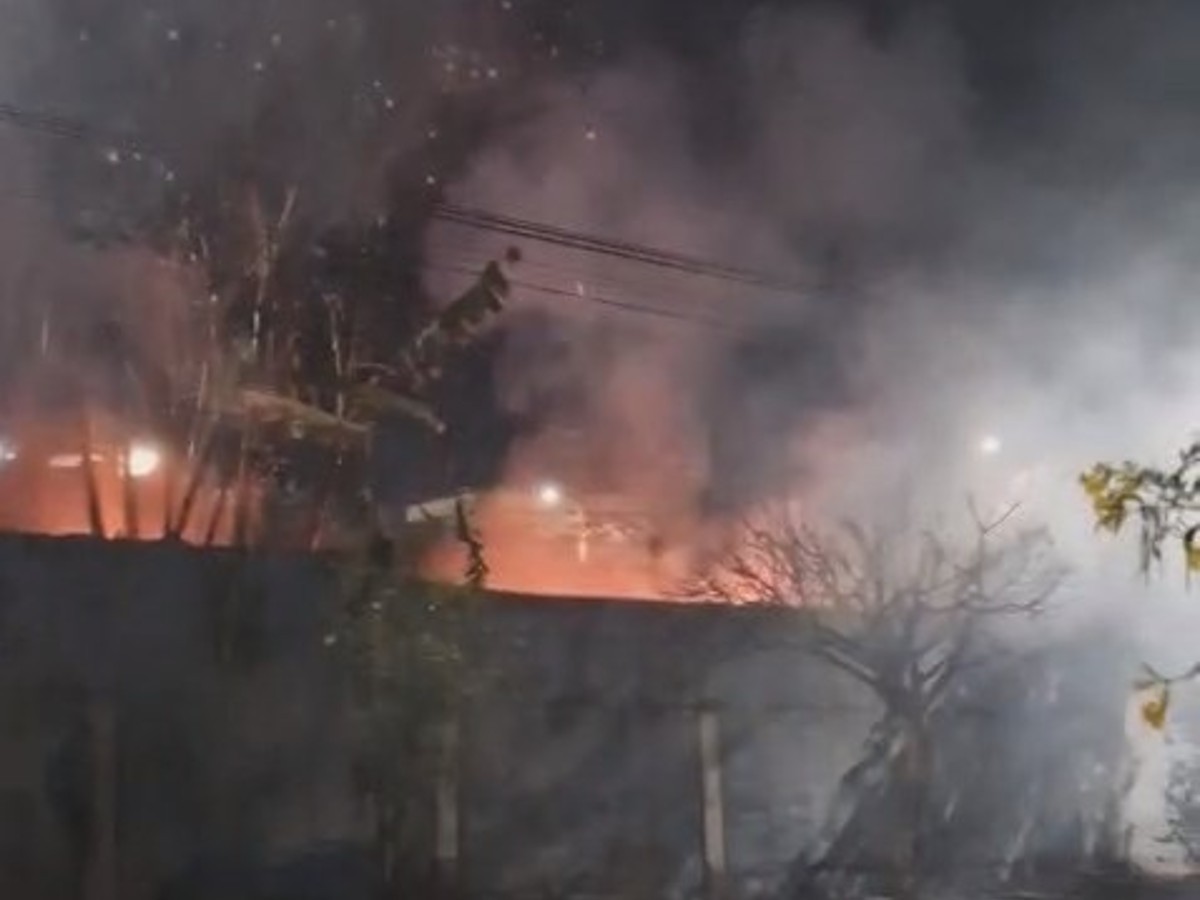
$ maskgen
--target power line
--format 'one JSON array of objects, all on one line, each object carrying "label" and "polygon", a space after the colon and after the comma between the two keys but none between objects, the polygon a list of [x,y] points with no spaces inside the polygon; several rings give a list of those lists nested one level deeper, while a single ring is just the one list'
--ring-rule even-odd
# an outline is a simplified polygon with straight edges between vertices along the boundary
[{"label": "power line", "polygon": [[[511,285],[520,289],[544,295],[603,306],[627,313],[647,316],[736,334],[743,330],[739,324],[731,321],[682,312],[616,298],[606,294],[588,291],[574,291],[538,282],[519,279],[509,279]],[[466,276],[474,278],[479,276],[483,266],[432,262],[422,265],[425,270]],[[39,192],[5,191],[0,193],[0,201],[6,200],[40,202],[49,202],[51,198]]]},{"label": "power line", "polygon": [[[600,305],[628,313],[649,316],[729,332],[738,332],[742,329],[737,323],[717,318],[687,313],[616,298],[603,293],[587,291],[574,291],[538,282],[519,279],[510,279],[510,283],[515,287],[540,294]],[[479,277],[483,265],[443,263],[424,263],[425,270],[475,277]],[[0,191],[0,200],[37,201],[49,202],[50,198],[40,191]]]},{"label": "power line", "polygon": [[56,115],[23,109],[7,103],[0,103],[0,122],[23,130],[36,132],[56,137],[90,141],[91,135],[88,129],[79,122]]},{"label": "power line", "polygon": [[[729,332],[737,332],[741,330],[737,323],[710,317],[695,315],[615,298],[605,294],[575,291],[527,280],[509,279],[512,285],[521,289],[546,295],[605,306],[628,313],[643,315]],[[433,271],[476,277],[481,273],[483,267],[446,263],[425,263],[423,268]],[[43,193],[35,191],[2,191],[0,195],[0,200],[41,201],[49,202],[50,198]]]},{"label": "power line", "polygon": [[9,103],[0,102],[0,125],[6,125],[23,130],[58,138],[99,144],[109,149],[122,149],[132,153],[146,154],[146,149],[130,135],[104,131],[77,119],[61,115],[23,108]]},{"label": "power line", "polygon": [[653,316],[660,318],[702,326],[717,330],[734,331],[737,327],[732,323],[690,315],[616,299],[597,294],[581,293],[526,282],[514,281],[515,286],[552,296],[565,297],[601,305],[631,313]]},{"label": "power line", "polygon": [[806,293],[811,287],[763,273],[731,266],[642,244],[600,237],[559,227],[484,211],[443,204],[435,208],[433,218],[467,227],[531,239],[557,246],[581,250],[711,278],[792,293]]},{"label": "power line", "polygon": [[[465,227],[534,240],[555,246],[583,251],[709,278],[790,293],[806,293],[811,287],[771,275],[633,242],[611,239],[534,221],[450,204],[438,204],[432,214],[435,219]],[[150,153],[133,136],[107,132],[71,117],[23,108],[10,103],[0,103],[0,124],[64,139],[97,143],[111,149],[120,149],[139,154]],[[165,164],[164,154],[156,150],[154,155]]]},{"label": "power line", "polygon": [[[617,271],[610,267],[597,268],[586,258],[564,258],[558,254],[547,256],[525,254],[519,262],[522,276],[549,279],[554,283],[586,284],[589,290],[608,293],[614,296],[655,297],[679,291],[679,276],[674,273],[662,273],[666,279],[654,277],[655,273]],[[452,240],[437,240],[427,242],[428,259],[452,259],[467,265],[484,265],[496,256],[489,241],[487,247],[474,246],[465,249]],[[710,286],[700,286],[703,296],[716,298]],[[721,292],[720,299],[736,296],[740,301],[745,293],[739,289],[735,295]],[[750,294],[744,299],[761,299]]]},{"label": "power line", "polygon": [[[680,312],[588,292],[578,292],[539,283],[510,278],[509,283],[514,287],[547,295],[600,305],[634,314],[645,315],[709,328],[722,331],[737,332],[741,330],[736,323],[718,319]],[[429,263],[424,267],[430,270],[477,277],[480,270],[469,266],[444,263]]]}]

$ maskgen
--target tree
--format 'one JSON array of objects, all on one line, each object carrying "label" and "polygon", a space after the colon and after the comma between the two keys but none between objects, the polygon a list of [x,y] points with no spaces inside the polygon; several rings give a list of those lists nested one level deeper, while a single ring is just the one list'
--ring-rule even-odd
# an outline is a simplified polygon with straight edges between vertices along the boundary
[{"label": "tree", "polygon": [[1164,545],[1173,540],[1180,541],[1186,569],[1189,573],[1200,569],[1200,469],[1200,442],[1179,451],[1177,464],[1169,468],[1153,467],[1130,461],[1119,464],[1099,463],[1080,476],[1080,482],[1091,503],[1098,528],[1112,534],[1118,534],[1131,519],[1136,519],[1139,527],[1139,561],[1142,572],[1148,572],[1151,566],[1162,561]]},{"label": "tree", "polygon": [[[239,542],[275,519],[304,520],[302,542],[323,544],[332,522],[370,511],[365,472],[373,425],[385,417],[412,416],[440,433],[447,428],[427,391],[464,341],[460,326],[497,312],[494,291],[471,291],[423,329],[435,305],[421,287],[427,215],[490,128],[527,113],[529,65],[502,65],[505,78],[479,77],[480,57],[498,61],[522,25],[497,6],[470,13],[418,2],[316,0],[268,12],[235,3],[202,6],[169,0],[150,10],[98,12],[75,3],[49,0],[44,18],[47,45],[30,59],[27,103],[44,110],[72,110],[78,120],[36,111],[22,117],[23,124],[58,137],[36,153],[50,210],[64,233],[104,253],[167,261],[190,289],[178,329],[190,337],[182,352],[157,360],[159,373],[139,372],[150,407],[136,411],[162,439],[185,449],[162,532],[204,542],[228,519]],[[37,309],[13,346],[38,347],[38,327],[72,319]],[[91,466],[84,466],[92,530],[105,532]],[[99,405],[89,365],[67,351],[92,404]],[[136,313],[119,324],[130,331],[145,330]],[[480,287],[495,286],[492,265],[480,278]],[[126,523],[138,518],[134,503],[127,503]],[[24,359],[4,366],[23,375]],[[88,296],[89,310],[105,304]]]},{"label": "tree", "polygon": [[[484,267],[474,285],[435,313],[425,309],[430,299],[406,283],[404,269],[386,249],[397,239],[389,220],[314,237],[296,187],[275,190],[234,180],[198,197],[182,191],[144,221],[120,234],[124,243],[169,265],[185,288],[186,308],[180,311],[178,351],[167,366],[139,358],[128,334],[138,322],[106,320],[99,346],[108,366],[122,375],[108,397],[95,390],[94,368],[62,346],[59,354],[74,360],[86,462],[92,459],[88,416],[97,409],[174,447],[161,534],[210,544],[217,536],[237,544],[263,540],[324,546],[335,527],[366,528],[372,511],[366,469],[378,423],[405,416],[444,437],[447,427],[436,406],[438,380],[478,338],[478,327],[502,311],[511,286],[499,262]],[[105,534],[95,476],[88,462],[83,485],[93,533]],[[139,537],[136,495],[126,472],[125,532]],[[27,338],[22,344],[46,355],[38,341]],[[503,265],[515,264],[520,254],[512,248]]]},{"label": "tree", "polygon": [[916,537],[848,524],[833,534],[822,534],[799,519],[791,508],[779,508],[742,525],[735,549],[705,578],[704,593],[734,602],[785,606],[797,610],[800,646],[869,690],[882,710],[861,758],[842,778],[823,835],[799,857],[791,872],[789,890],[794,894],[806,886],[837,895],[854,889],[865,872],[897,895],[913,897],[929,864],[926,845],[934,820],[931,802],[938,747],[934,732],[965,676],[998,662],[1002,649],[991,623],[1002,618],[1033,615],[1042,610],[1058,586],[1063,572],[1054,560],[1044,530],[1023,530],[1001,539],[1000,531],[1015,509],[987,522],[972,511],[974,538],[964,546],[929,532]]},{"label": "tree", "polygon": [[[1098,463],[1080,476],[1080,483],[1091,504],[1097,528],[1113,535],[1119,534],[1133,519],[1138,527],[1139,569],[1146,575],[1163,561],[1164,549],[1170,542],[1179,541],[1186,575],[1200,570],[1200,443],[1195,443],[1179,451],[1177,464],[1170,468],[1153,467],[1130,461],[1118,464]],[[1182,674],[1167,676],[1147,664],[1134,686],[1138,690],[1155,692],[1143,705],[1142,714],[1148,724],[1159,730],[1164,729],[1173,686],[1200,676],[1199,663]]]},{"label": "tree", "polygon": [[[1138,563],[1143,576],[1162,564],[1165,547],[1177,540],[1188,579],[1200,568],[1200,443],[1194,443],[1179,451],[1176,463],[1170,467],[1154,467],[1127,460],[1119,464],[1099,462],[1080,476],[1080,483],[1091,504],[1097,528],[1112,535],[1120,534],[1131,521],[1136,522],[1138,537]],[[1180,846],[1190,864],[1200,863],[1200,800],[1197,787],[1198,768],[1194,761],[1173,764],[1167,790],[1168,840]],[[1200,678],[1200,662],[1180,674],[1166,675],[1146,663],[1133,688],[1146,694],[1140,710],[1143,719],[1151,728],[1161,731],[1165,728],[1174,686]]]},{"label": "tree", "polygon": [[[457,719],[460,705],[478,675],[466,655],[466,631],[481,581],[473,577],[466,587],[435,585],[416,578],[412,552],[380,538],[348,558],[341,571],[342,583],[338,606],[325,643],[343,664],[356,749],[355,782],[371,818],[381,879],[392,896],[428,895],[435,875],[430,864],[433,801],[430,793],[439,765],[454,764],[444,756],[454,750],[444,745],[445,727]],[[472,547],[472,559],[482,566],[482,546]]]}]

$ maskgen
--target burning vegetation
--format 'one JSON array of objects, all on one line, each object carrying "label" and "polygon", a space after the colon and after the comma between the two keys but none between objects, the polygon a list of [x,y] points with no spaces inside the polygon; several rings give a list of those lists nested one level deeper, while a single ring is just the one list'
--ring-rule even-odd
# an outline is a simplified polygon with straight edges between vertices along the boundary
[{"label": "burning vegetation", "polygon": [[[178,289],[171,296],[143,289],[143,303],[173,305],[170,314],[148,321],[135,313],[79,324],[48,303],[25,314],[22,329],[7,336],[20,364],[10,366],[0,447],[0,521],[5,529],[148,539],[164,537],[199,543],[317,548],[335,546],[351,534],[380,527],[368,473],[379,425],[399,417],[440,438],[447,429],[436,410],[435,391],[444,372],[490,318],[500,312],[510,290],[506,270],[520,258],[515,249],[483,268],[469,289],[427,318],[381,330],[378,298],[351,296],[346,284],[320,284],[309,256],[299,258],[291,235],[298,196],[288,190],[273,207],[256,192],[246,193],[228,221],[205,229],[196,210],[181,208],[169,242],[149,255],[137,234],[114,264],[168,271]],[[316,256],[336,255],[338,248],[327,243]],[[235,224],[246,240],[227,240]]]},{"label": "burning vegetation", "polygon": [[[448,305],[430,302],[412,265],[396,256],[422,226],[398,214],[337,231],[314,226],[297,187],[272,188],[261,178],[231,178],[179,191],[143,221],[76,214],[70,253],[86,261],[97,285],[119,285],[121,296],[81,315],[73,298],[44,292],[11,312],[0,450],[0,526],[10,530],[145,539],[171,538],[198,544],[324,549],[382,531],[430,542],[423,571],[434,578],[458,580],[473,552],[458,523],[464,509],[487,564],[489,587],[529,593],[642,598],[674,598],[715,528],[696,506],[705,473],[692,470],[695,430],[679,423],[673,386],[655,380],[661,344],[605,387],[606,407],[581,411],[588,424],[565,443],[551,420],[507,450],[501,473],[466,477],[455,467],[465,439],[445,401],[443,386],[482,341],[522,282],[513,279],[522,254],[513,246],[492,247],[485,260],[462,271]],[[379,470],[416,470],[432,460],[445,470],[398,501],[378,493]],[[380,434],[397,424],[420,435],[420,460],[381,447]]]},{"label": "burning vegetation", "polygon": [[[485,552],[490,587],[520,592],[638,598],[675,597],[698,546],[694,510],[663,491],[695,492],[688,471],[671,460],[648,469],[659,443],[653,434],[632,439],[645,410],[626,423],[607,417],[632,449],[615,459],[602,458],[585,435],[554,449],[553,428],[509,462],[497,485],[466,494],[457,482],[442,500],[415,499],[399,517],[373,491],[372,467],[409,464],[377,457],[379,428],[399,420],[422,434],[433,455],[451,456],[453,435],[440,401],[439,386],[509,301],[521,252],[511,247],[478,269],[454,301],[419,318],[399,309],[388,272],[388,225],[371,226],[365,236],[328,236],[314,243],[302,224],[296,190],[283,191],[273,204],[249,189],[220,204],[221,219],[211,221],[212,209],[184,204],[172,212],[170,232],[157,221],[117,242],[106,231],[98,258],[134,286],[137,303],[111,306],[105,316],[80,322],[53,300],[24,310],[8,340],[21,365],[10,367],[0,439],[0,526],[9,530],[144,539],[174,538],[202,545],[247,545],[315,549],[334,547],[361,533],[405,529],[432,543],[423,569],[436,579],[460,579],[471,551],[458,532],[463,509]],[[666,411],[670,400],[648,396],[646,379],[627,378],[627,393]],[[562,482],[534,476],[542,471],[568,476]]]}]

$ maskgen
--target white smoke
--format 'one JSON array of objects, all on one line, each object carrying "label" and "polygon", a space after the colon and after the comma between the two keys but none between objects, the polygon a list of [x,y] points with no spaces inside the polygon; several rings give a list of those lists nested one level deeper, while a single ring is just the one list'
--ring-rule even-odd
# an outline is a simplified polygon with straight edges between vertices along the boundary
[{"label": "white smoke", "polygon": [[[1142,11],[1107,3],[1043,23],[1032,57],[1038,89],[1018,112],[990,113],[970,65],[971,48],[948,22],[913,17],[882,41],[851,16],[831,13],[768,13],[750,19],[738,36],[737,61],[716,63],[738,107],[705,110],[709,98],[689,94],[682,64],[642,58],[601,73],[582,90],[551,91],[542,117],[489,146],[451,193],[464,204],[787,275],[814,287],[789,297],[530,243],[526,278],[564,293],[517,289],[520,306],[567,348],[554,367],[539,366],[514,319],[502,387],[518,407],[570,382],[581,404],[547,411],[545,428],[516,447],[521,467],[555,464],[542,443],[561,424],[583,431],[595,457],[615,446],[629,475],[619,485],[668,520],[682,507],[702,512],[706,493],[731,484],[752,486],[737,495],[744,503],[798,491],[825,509],[869,515],[906,502],[930,514],[958,511],[969,493],[996,504],[1020,500],[1024,522],[1046,522],[1073,570],[1054,623],[1111,614],[1143,657],[1182,667],[1194,662],[1197,609],[1172,563],[1149,585],[1137,578],[1133,546],[1097,536],[1076,476],[1094,461],[1129,457],[1166,463],[1198,430],[1194,300],[1200,277],[1193,239],[1200,202],[1196,110],[1183,89],[1200,75],[1186,38],[1197,24],[1195,9],[1159,2]],[[660,491],[639,489],[638,478],[681,449],[705,479],[681,483],[694,501],[659,510]],[[736,323],[730,333],[603,307],[568,295],[585,289],[683,317],[718,314]],[[495,248],[449,229],[434,232],[431,252],[485,255]],[[717,153],[692,139],[695,116],[711,124],[724,114],[732,130]],[[745,334],[778,337],[774,351],[742,353]],[[830,279],[830,244],[845,267]]]}]

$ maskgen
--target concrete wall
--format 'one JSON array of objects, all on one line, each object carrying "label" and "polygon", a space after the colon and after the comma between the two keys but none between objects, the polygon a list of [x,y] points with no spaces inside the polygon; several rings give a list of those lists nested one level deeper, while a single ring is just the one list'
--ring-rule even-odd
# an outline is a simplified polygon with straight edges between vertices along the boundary
[{"label": "concrete wall", "polygon": [[516,676],[475,700],[468,718],[477,736],[468,743],[465,855],[470,881],[508,890],[526,886],[551,873],[574,871],[576,888],[601,893],[617,889],[612,880],[640,866],[660,897],[666,887],[683,892],[700,888],[702,828],[698,717],[701,708],[714,708],[720,722],[727,849],[730,871],[740,880],[780,868],[815,830],[839,776],[856,755],[876,712],[868,697],[836,673],[799,653],[785,641],[787,625],[779,618],[722,609],[584,601],[509,601],[495,605],[484,618],[494,654],[505,654],[498,668]]},{"label": "concrete wall", "polygon": [[[70,896],[70,822],[64,823],[62,788],[83,777],[70,739],[83,711],[104,702],[115,714],[118,798],[117,897],[138,900],[221,836],[277,860],[325,842],[367,840],[365,812],[353,797],[346,703],[334,658],[324,643],[337,574],[319,560],[301,557],[251,560],[177,547],[11,537],[0,539],[0,822],[6,848],[0,896]],[[778,873],[819,827],[839,777],[854,760],[876,712],[865,692],[795,649],[792,618],[725,608],[495,597],[471,616],[472,656],[487,671],[463,716],[457,771],[460,863],[465,882],[476,891],[522,895],[544,888],[573,889],[577,895],[669,896],[696,893],[704,882],[698,711],[715,709],[720,729],[725,848],[731,878],[742,892]],[[1030,716],[1014,713],[978,727],[997,759],[1026,740]],[[1045,751],[1024,749],[1028,769],[1042,771],[1074,755],[1077,745],[1045,741]],[[220,615],[236,617],[240,652],[233,667],[218,665]],[[1077,705],[1081,741],[1108,724]],[[1051,728],[1074,728],[1070,713],[1054,713]],[[1077,813],[1070,799],[1059,810],[1065,822]],[[1122,706],[1116,702],[1113,733],[1120,737]],[[1091,637],[1080,637],[1092,653],[1106,653]]]}]

